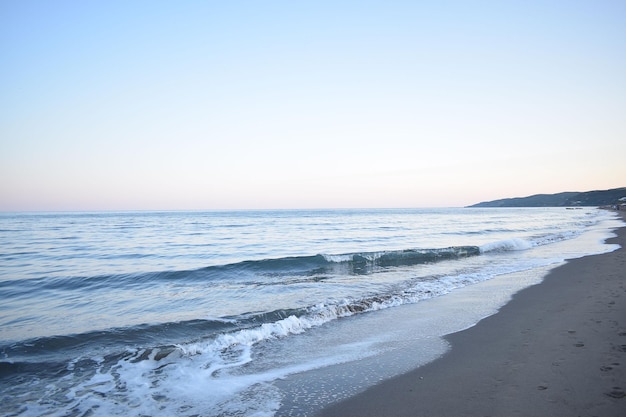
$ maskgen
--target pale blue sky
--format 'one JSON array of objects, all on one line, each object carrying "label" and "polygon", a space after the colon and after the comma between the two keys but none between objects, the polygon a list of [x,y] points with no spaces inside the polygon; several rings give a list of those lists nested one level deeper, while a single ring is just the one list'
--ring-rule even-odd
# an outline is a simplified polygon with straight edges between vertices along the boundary
[{"label": "pale blue sky", "polygon": [[541,193],[612,188],[626,186],[626,1],[50,1],[4,0],[0,2],[0,210],[182,209],[461,206],[484,200]]}]

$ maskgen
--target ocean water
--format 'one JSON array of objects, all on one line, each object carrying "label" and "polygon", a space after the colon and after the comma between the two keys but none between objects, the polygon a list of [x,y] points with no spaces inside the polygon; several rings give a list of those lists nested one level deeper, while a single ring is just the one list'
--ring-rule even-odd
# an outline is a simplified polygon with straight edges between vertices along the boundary
[{"label": "ocean water", "polygon": [[613,213],[595,208],[500,209],[322,210],[180,212],[0,213],[0,416],[304,416],[380,381],[437,358],[449,348],[442,336],[471,326],[487,315],[495,313],[517,290],[539,282],[546,273],[566,259],[615,250],[616,246],[603,243],[621,223]]}]

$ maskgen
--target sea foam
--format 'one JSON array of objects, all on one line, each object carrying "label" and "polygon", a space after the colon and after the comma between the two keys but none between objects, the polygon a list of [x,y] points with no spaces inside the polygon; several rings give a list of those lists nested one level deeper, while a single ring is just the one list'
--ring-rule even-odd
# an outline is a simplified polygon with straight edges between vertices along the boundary
[{"label": "sea foam", "polygon": [[525,250],[529,249],[533,247],[533,242],[526,240],[517,238],[513,238],[490,243],[480,246],[481,253],[495,252],[514,251],[518,251]]}]

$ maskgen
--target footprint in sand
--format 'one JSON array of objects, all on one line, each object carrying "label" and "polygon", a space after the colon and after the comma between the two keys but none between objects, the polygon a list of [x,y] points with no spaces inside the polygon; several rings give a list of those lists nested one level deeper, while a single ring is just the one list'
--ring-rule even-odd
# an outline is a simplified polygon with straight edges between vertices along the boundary
[{"label": "footprint in sand", "polygon": [[625,392],[619,387],[613,387],[613,390],[609,392],[605,393],[605,395],[610,396],[610,397],[620,399],[626,397],[626,392]]}]

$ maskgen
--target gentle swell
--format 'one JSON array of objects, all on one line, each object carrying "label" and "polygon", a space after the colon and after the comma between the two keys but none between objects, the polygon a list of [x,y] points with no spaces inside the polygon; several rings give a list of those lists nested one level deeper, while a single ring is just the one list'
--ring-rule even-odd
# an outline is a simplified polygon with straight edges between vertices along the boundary
[{"label": "gentle swell", "polygon": [[[102,350],[102,348],[122,348],[129,346],[142,345],[146,346],[154,345],[155,341],[166,339],[173,343],[177,340],[187,340],[191,337],[200,337],[218,332],[230,331],[240,327],[235,320],[225,319],[216,319],[212,320],[194,320],[172,323],[146,324],[124,328],[117,328],[78,334],[51,336],[25,340],[0,347],[0,354],[10,360],[17,358],[29,358],[33,357],[53,359],[58,356],[79,356],[95,346]],[[250,326],[255,325],[255,321],[251,319]]]},{"label": "gentle swell", "polygon": [[33,279],[11,280],[0,283],[0,290],[5,297],[28,297],[32,290],[63,290],[92,289],[113,287],[118,288],[145,288],[146,284],[161,282],[182,281],[217,281],[226,279],[230,281],[240,279],[244,281],[250,277],[264,276],[277,278],[284,276],[316,277],[334,273],[359,275],[374,273],[383,268],[407,266],[437,262],[471,256],[480,255],[481,249],[477,246],[461,246],[455,247],[432,249],[410,249],[394,251],[364,252],[333,255],[318,255],[244,261],[232,264],[211,266],[195,270],[181,271],[173,271],[81,277],[43,278]]}]

